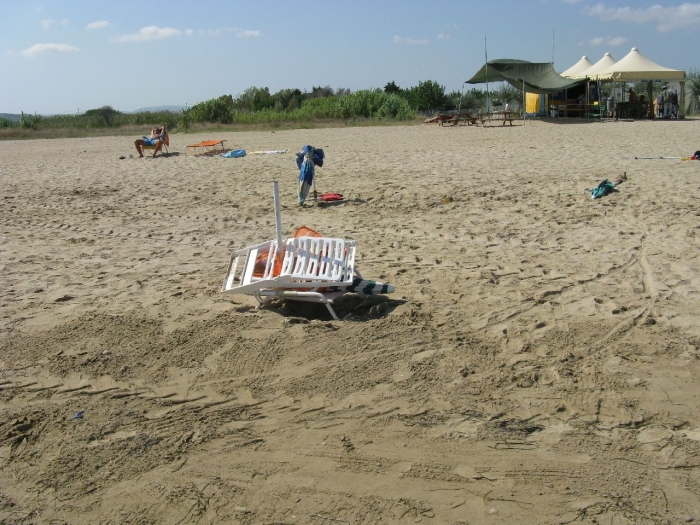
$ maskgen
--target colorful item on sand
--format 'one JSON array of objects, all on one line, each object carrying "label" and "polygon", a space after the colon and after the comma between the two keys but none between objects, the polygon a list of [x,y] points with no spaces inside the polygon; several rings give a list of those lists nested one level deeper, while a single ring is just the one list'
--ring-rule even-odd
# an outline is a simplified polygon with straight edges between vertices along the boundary
[{"label": "colorful item on sand", "polygon": [[334,193],[325,193],[318,196],[318,200],[322,202],[332,202],[345,200],[342,194]]},{"label": "colorful item on sand", "polygon": [[394,286],[389,284],[358,278],[360,277],[355,277],[351,286],[347,287],[345,291],[359,293],[366,295],[370,295],[385,294],[394,292]]},{"label": "colorful item on sand", "polygon": [[242,149],[236,149],[238,150],[233,150],[221,155],[222,157],[229,158],[238,158],[246,156],[246,151]]},{"label": "colorful item on sand", "polygon": [[[261,251],[257,256],[254,268],[253,277],[263,277],[269,255],[269,251]],[[294,238],[305,237],[317,237],[321,239],[322,235],[316,231],[306,226],[302,226],[297,229],[293,235]],[[280,257],[275,263],[272,274],[274,276],[278,276],[282,268],[282,260]]]},{"label": "colorful item on sand", "polygon": [[288,152],[288,150],[284,149],[286,150],[272,150],[252,151],[248,152],[248,154],[252,155],[256,154],[257,155],[264,155],[279,154],[283,154]]},{"label": "colorful item on sand", "polygon": [[615,187],[615,183],[605,179],[595,188],[591,189],[591,198],[596,199],[601,198],[611,193]]}]

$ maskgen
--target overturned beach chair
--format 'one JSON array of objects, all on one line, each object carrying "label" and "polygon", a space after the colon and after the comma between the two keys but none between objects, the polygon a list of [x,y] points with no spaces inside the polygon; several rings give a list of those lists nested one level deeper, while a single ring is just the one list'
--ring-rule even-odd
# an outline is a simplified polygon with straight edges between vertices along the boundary
[{"label": "overturned beach chair", "polygon": [[226,293],[253,295],[261,308],[271,299],[276,298],[325,304],[333,319],[339,320],[332,306],[334,300],[351,291],[364,294],[389,293],[393,291],[393,286],[364,280],[355,269],[356,242],[335,238],[303,236],[283,240],[281,250],[276,239],[234,251],[221,292]]}]

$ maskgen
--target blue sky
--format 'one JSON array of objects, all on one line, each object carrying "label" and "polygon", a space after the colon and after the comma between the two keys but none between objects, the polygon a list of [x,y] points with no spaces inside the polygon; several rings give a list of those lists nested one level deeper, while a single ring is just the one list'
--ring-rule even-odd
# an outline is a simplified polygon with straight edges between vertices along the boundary
[{"label": "blue sky", "polygon": [[380,87],[391,81],[404,88],[426,80],[438,81],[448,92],[461,90],[463,83],[484,64],[484,38],[490,58],[515,58],[539,62],[551,61],[553,40],[555,70],[564,71],[586,54],[593,63],[609,51],[619,61],[633,46],[660,65],[680,70],[700,67],[700,4],[664,1],[512,0],[473,1],[469,0],[228,0],[148,2],[142,1],[0,0],[0,113],[75,113],[109,104],[122,111],[157,105],[190,105],[225,94],[236,96],[251,86],[268,87],[272,93],[288,87],[309,90],[315,85],[355,90]]}]

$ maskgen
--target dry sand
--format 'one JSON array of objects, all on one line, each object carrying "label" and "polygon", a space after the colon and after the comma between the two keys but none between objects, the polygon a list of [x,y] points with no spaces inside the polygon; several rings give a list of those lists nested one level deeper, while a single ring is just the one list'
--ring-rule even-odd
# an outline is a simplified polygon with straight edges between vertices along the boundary
[{"label": "dry sand", "polygon": [[[700,162],[632,159],[640,155],[686,155],[700,148],[700,120],[673,122],[561,123],[535,122],[502,128],[375,127],[173,136],[169,157],[118,159],[135,153],[130,138],[0,141],[2,276],[0,291],[0,523],[74,524],[119,523],[365,524],[384,523],[700,523],[699,305]],[[347,299],[337,309],[348,321],[330,321],[325,308],[281,304],[258,311],[252,298],[219,294],[231,249],[273,238],[272,183],[280,180],[285,235],[304,224],[325,234],[358,240],[358,270],[397,286],[388,301]],[[295,152],[308,143],[326,150],[326,166],[318,170],[317,189],[343,193],[351,202],[333,207],[297,206]],[[211,138],[226,139],[229,149],[290,149],[288,154],[231,159],[185,156],[185,145]],[[626,172],[629,180],[610,196],[593,202],[585,189]]]}]

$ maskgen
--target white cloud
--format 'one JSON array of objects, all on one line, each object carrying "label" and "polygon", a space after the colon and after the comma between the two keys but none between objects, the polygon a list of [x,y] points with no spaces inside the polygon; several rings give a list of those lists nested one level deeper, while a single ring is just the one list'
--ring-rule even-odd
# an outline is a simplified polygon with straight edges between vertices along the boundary
[{"label": "white cloud", "polygon": [[613,47],[623,45],[628,42],[628,39],[624,37],[613,37],[615,38],[610,38],[608,41],[608,45]]},{"label": "white cloud", "polygon": [[220,29],[213,29],[203,30],[199,29],[199,34],[205,36],[216,36],[220,35],[221,31]]},{"label": "white cloud", "polygon": [[649,24],[655,24],[658,31],[665,32],[687,26],[695,26],[700,24],[700,3],[685,3],[679,6],[665,7],[658,5],[642,8],[620,7],[621,8],[607,7],[601,2],[592,7],[585,8],[583,12],[588,15],[596,17],[604,21],[610,21],[642,25]]},{"label": "white cloud", "polygon": [[67,53],[81,51],[77,47],[65,44],[58,44],[51,43],[47,44],[37,44],[20,52],[21,55],[30,58],[32,58],[38,55],[48,52],[52,52]]},{"label": "white cloud", "polygon": [[118,42],[139,42],[168,39],[172,37],[182,35],[179,30],[167,27],[165,28],[161,28],[154,26],[143,27],[138,33],[129,34],[120,36],[115,39]]},{"label": "white cloud", "polygon": [[435,37],[439,40],[446,40],[450,38],[450,35],[445,33],[440,33]]},{"label": "white cloud", "polygon": [[107,27],[110,23],[107,21],[95,21],[97,22],[92,22],[87,24],[86,28],[89,30],[93,30],[100,29]]},{"label": "white cloud", "polygon": [[194,34],[196,32],[192,29],[188,29],[186,30],[185,31],[185,35],[190,36]]},{"label": "white cloud", "polygon": [[249,30],[236,28],[232,28],[226,27],[225,29],[227,32],[234,33],[236,37],[241,38],[250,38],[257,37],[261,36],[261,32],[258,30]]},{"label": "white cloud", "polygon": [[599,46],[603,45],[607,47],[613,47],[622,45],[628,42],[628,39],[624,37],[594,37],[588,41],[590,46]]},{"label": "white cloud", "polygon": [[46,19],[41,21],[41,23],[44,29],[49,29],[50,27],[54,25],[59,24],[63,26],[67,26],[70,22],[66,19],[60,20],[62,21],[58,21],[51,19]]},{"label": "white cloud", "polygon": [[236,33],[236,36],[240,38],[244,38],[259,37],[260,35],[260,31],[256,30],[241,30]]},{"label": "white cloud", "polygon": [[429,40],[426,39],[422,40],[415,39],[408,37],[402,37],[397,35],[393,37],[393,41],[395,44],[418,45],[422,45],[429,44]]},{"label": "white cloud", "polygon": [[562,2],[570,4],[572,4],[580,2],[582,0],[562,0]]}]

